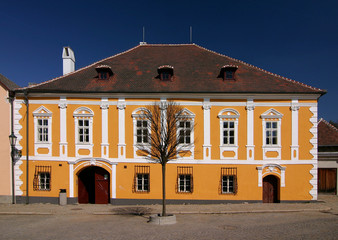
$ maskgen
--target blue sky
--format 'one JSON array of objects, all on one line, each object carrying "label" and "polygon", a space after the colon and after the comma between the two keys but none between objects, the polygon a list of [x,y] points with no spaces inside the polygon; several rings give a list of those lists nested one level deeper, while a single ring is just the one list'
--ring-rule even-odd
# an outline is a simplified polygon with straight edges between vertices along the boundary
[{"label": "blue sky", "polygon": [[146,29],[145,41],[149,43],[189,43],[189,27],[193,26],[193,42],[206,48],[246,62],[269,71],[328,91],[319,101],[319,116],[329,120],[338,121],[337,101],[338,81],[338,1],[287,0],[281,1],[268,0],[204,1],[102,1],[98,0],[94,1],[85,0],[79,1],[65,0],[51,1],[20,1],[13,0],[0,2],[0,73],[21,86],[26,86],[30,82],[39,83],[62,75],[62,46],[69,46],[75,51],[76,69],[86,66],[94,62],[134,47],[142,40],[142,26]]}]

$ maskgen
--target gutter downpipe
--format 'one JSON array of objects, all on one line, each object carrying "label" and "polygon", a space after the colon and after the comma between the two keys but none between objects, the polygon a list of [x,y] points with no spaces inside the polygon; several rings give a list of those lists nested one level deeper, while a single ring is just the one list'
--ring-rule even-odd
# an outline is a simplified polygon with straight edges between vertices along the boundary
[{"label": "gutter downpipe", "polygon": [[25,98],[26,110],[26,204],[29,204],[29,104],[28,95],[28,91],[25,91],[24,94]]},{"label": "gutter downpipe", "polygon": [[[15,175],[14,167],[15,169],[15,163],[13,155],[13,149],[11,145],[11,159],[12,183],[12,204],[14,204],[16,203],[15,190],[15,178],[14,173]],[[11,106],[11,134],[13,137],[14,133],[14,118],[13,116],[14,112],[14,108],[13,104],[14,100],[14,96],[13,92],[10,92],[9,95],[9,99]]]}]

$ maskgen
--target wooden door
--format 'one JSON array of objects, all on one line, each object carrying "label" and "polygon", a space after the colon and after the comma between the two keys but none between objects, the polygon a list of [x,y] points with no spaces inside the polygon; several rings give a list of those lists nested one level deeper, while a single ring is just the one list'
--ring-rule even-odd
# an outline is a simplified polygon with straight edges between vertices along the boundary
[{"label": "wooden door", "polygon": [[110,195],[109,186],[110,181],[109,178],[109,173],[105,170],[101,168],[97,168],[95,172],[95,203],[98,204],[108,204]]},{"label": "wooden door", "polygon": [[109,203],[110,193],[109,188],[110,190],[110,178],[108,172],[102,168],[98,167],[88,167],[80,172],[78,176],[78,202],[80,203],[105,204]]},{"label": "wooden door", "polygon": [[319,192],[334,193],[336,194],[337,188],[337,169],[335,168],[319,168],[318,171],[318,190]]},{"label": "wooden door", "polygon": [[278,178],[272,175],[268,175],[270,176],[266,176],[263,180],[263,203],[275,203],[279,202],[278,196],[279,184]]}]

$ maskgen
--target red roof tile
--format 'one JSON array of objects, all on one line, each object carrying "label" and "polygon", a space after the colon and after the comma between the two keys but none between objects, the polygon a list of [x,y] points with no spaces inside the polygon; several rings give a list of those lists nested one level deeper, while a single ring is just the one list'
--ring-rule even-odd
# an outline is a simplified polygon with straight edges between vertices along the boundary
[{"label": "red roof tile", "polygon": [[[34,86],[21,89],[29,89],[29,91],[48,92],[84,92],[123,93],[295,93],[308,94],[314,93],[325,94],[324,90],[312,87],[271,73],[238,60],[211,51],[194,44],[170,45],[159,45],[147,44],[137,46],[127,51],[105,59],[71,73]],[[239,67],[236,73],[236,80],[227,81],[217,77],[221,69],[224,65],[235,65]],[[168,81],[164,82],[157,78],[157,68],[164,65],[168,65],[174,67],[174,74],[173,81]],[[99,80],[95,68],[100,65],[105,65],[110,66],[114,74],[109,80]]]},{"label": "red roof tile", "polygon": [[323,119],[320,119],[319,123],[318,124],[318,146],[338,146],[338,129]]}]

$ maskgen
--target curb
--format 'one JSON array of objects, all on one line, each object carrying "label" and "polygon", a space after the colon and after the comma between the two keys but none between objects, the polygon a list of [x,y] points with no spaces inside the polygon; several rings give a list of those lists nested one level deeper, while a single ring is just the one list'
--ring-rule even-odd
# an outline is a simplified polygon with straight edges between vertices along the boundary
[{"label": "curb", "polygon": [[0,212],[0,215],[54,215],[54,213],[37,212],[36,212]]}]

